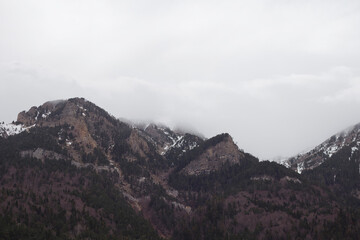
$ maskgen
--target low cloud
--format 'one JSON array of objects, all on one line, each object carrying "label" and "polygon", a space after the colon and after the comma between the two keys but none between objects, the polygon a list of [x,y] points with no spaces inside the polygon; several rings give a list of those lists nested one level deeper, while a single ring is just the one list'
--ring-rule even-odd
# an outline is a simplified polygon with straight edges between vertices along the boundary
[{"label": "low cloud", "polygon": [[0,97],[0,121],[13,121],[18,112],[52,99],[62,99],[78,96],[84,97],[104,108],[117,117],[139,120],[150,120],[174,126],[181,125],[198,131],[209,137],[222,132],[229,132],[243,149],[263,158],[279,155],[291,155],[315,145],[342,128],[360,121],[360,113],[354,110],[360,107],[359,67],[360,43],[360,3],[354,0],[338,1],[223,1],[139,1],[59,1],[31,0],[24,2],[0,0],[0,82],[3,91]]}]

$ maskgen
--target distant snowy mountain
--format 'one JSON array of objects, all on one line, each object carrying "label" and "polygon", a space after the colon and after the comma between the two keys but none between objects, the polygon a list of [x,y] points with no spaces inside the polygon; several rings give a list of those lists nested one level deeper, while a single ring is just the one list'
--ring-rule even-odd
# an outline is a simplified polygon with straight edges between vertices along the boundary
[{"label": "distant snowy mountain", "polygon": [[133,128],[137,129],[140,134],[155,145],[159,154],[168,157],[177,158],[181,156],[186,152],[193,149],[201,144],[205,139],[196,135],[191,134],[180,131],[173,130],[168,127],[162,125],[158,125],[153,123],[142,125],[133,125]]},{"label": "distant snowy mountain", "polygon": [[351,159],[354,155],[354,153],[359,151],[360,141],[360,124],[356,125],[348,128],[334,135],[313,149],[307,152],[299,154],[298,155],[287,160],[282,162],[282,164],[300,173],[305,170],[313,169],[321,165],[325,161],[330,158],[335,154],[345,147],[351,147],[351,153],[348,159]]}]

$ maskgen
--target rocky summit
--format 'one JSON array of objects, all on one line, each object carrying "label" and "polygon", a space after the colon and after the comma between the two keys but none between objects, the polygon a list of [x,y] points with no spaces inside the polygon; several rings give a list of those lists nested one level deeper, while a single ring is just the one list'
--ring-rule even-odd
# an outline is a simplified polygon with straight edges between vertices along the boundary
[{"label": "rocky summit", "polygon": [[0,239],[357,239],[360,234],[360,187],[358,137],[359,125],[335,135],[311,151],[288,160],[287,167],[274,162],[260,161],[254,156],[239,149],[229,133],[222,133],[209,139],[183,130],[173,130],[166,126],[152,123],[136,124],[119,120],[98,106],[82,98],[73,98],[68,100],[52,101],[19,113],[16,122],[0,124]]}]

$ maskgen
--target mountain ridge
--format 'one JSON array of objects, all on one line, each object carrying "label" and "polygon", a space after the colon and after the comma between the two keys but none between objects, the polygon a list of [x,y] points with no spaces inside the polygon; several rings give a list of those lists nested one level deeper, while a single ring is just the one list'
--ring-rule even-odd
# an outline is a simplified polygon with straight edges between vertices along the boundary
[{"label": "mountain ridge", "polygon": [[[343,161],[349,148],[333,154],[330,159],[312,170],[299,174],[292,170],[273,162],[261,161],[252,155],[239,149],[228,133],[222,133],[208,139],[155,124],[138,128],[117,119],[103,109],[82,98],[73,98],[63,101],[52,101],[19,113],[16,124],[26,130],[0,137],[0,183],[1,189],[0,224],[7,232],[17,236],[33,234],[38,239],[95,239],[161,239],[304,239],[309,238],[328,239],[335,235],[339,238],[358,236],[360,225],[350,220],[360,216],[356,194],[358,176],[352,171],[355,161]],[[354,182],[332,169],[337,166],[354,175]],[[337,173],[336,182],[332,181],[333,173]],[[350,181],[351,187],[345,187]],[[358,156],[354,151],[354,158]]]},{"label": "mountain ridge", "polygon": [[313,169],[319,166],[327,160],[332,157],[332,155],[336,153],[344,147],[351,145],[354,151],[358,151],[358,147],[360,144],[360,122],[343,130],[333,135],[320,144],[314,148],[308,151],[301,153],[282,162],[283,164],[300,173],[304,170],[308,170]]}]

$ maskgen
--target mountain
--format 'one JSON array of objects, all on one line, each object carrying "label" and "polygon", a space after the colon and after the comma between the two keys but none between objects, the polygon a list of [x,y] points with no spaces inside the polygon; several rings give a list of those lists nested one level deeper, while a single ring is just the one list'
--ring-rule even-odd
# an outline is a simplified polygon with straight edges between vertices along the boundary
[{"label": "mountain", "polygon": [[285,165],[289,166],[294,170],[302,174],[307,180],[332,192],[333,195],[338,196],[338,199],[347,206],[351,205],[355,202],[360,199],[360,154],[359,150],[360,140],[360,124],[357,124],[334,135],[310,151],[298,155],[285,161]]},{"label": "mountain", "polygon": [[[152,124],[139,125],[124,122],[112,116],[103,109],[82,98],[73,98],[68,100],[47,102],[42,105],[20,113],[15,123],[1,125],[0,150],[0,238],[7,239],[202,239],[332,239],[355,238],[359,235],[360,224],[357,220],[360,216],[359,208],[360,204],[354,193],[355,185],[341,195],[337,192],[346,182],[339,172],[337,185],[326,183],[329,168],[321,170],[321,174],[300,174],[274,162],[260,161],[254,156],[239,149],[229,134],[225,133],[206,139],[195,134],[174,130],[162,125]],[[353,185],[359,180],[354,178]],[[340,151],[332,156],[340,155]]]},{"label": "mountain", "polygon": [[350,127],[345,130],[338,133],[332,136],[328,139],[313,149],[307,152],[298,155],[287,160],[283,162],[283,164],[300,173],[305,170],[313,169],[319,166],[323,163],[342,150],[346,148],[351,148],[351,152],[348,156],[349,160],[354,160],[358,161],[360,159],[354,159],[358,156],[357,152],[359,151],[360,139],[360,124]]},{"label": "mountain", "polygon": [[360,154],[359,150],[360,142],[360,124],[357,124],[334,135],[310,151],[289,159],[286,163],[293,169],[299,172],[311,181],[319,185],[325,186],[335,194],[343,197],[343,201],[350,202],[355,198],[360,199]]}]

